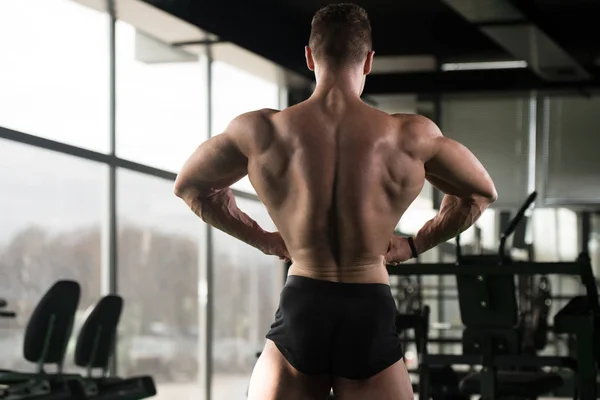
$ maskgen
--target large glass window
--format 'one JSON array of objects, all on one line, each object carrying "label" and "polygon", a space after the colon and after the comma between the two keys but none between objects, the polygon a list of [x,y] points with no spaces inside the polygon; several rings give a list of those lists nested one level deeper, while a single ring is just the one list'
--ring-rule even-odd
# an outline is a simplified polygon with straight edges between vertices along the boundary
[{"label": "large glass window", "polygon": [[199,319],[198,290],[199,262],[199,229],[202,222],[191,213],[184,204],[171,193],[173,182],[125,170],[119,170],[117,177],[118,203],[118,291],[125,299],[124,313],[120,323],[119,348],[119,374],[124,376],[149,374],[154,377],[158,387],[159,399],[181,399],[197,397],[201,392],[198,382],[198,355]]},{"label": "large glass window", "polygon": [[[212,397],[216,399],[244,399],[252,370],[256,361],[256,353],[262,349],[265,343],[265,336],[273,320],[283,283],[284,271],[283,265],[276,257],[268,256],[238,240],[218,230],[213,230],[213,270],[214,278],[213,293],[214,305],[213,344],[212,353],[213,360]],[[257,202],[238,198],[237,203],[240,208],[259,223],[266,230],[274,232],[275,228],[264,206]]]},{"label": "large glass window", "polygon": [[[534,209],[532,220],[532,233],[535,255],[535,260],[541,262],[564,262],[576,260],[579,253],[577,216],[575,212],[564,208],[546,208]],[[551,275],[550,280],[553,287],[553,294],[560,295],[578,295],[581,291],[581,286],[578,278],[574,276],[564,275]],[[557,312],[564,303],[554,303],[559,307],[555,309]]]},{"label": "large glass window", "polygon": [[[224,62],[216,61],[212,63],[212,128],[213,136],[222,133],[226,128],[230,121],[240,114],[265,108],[279,109],[279,87],[275,84],[262,79]],[[247,177],[233,185],[234,188],[251,193],[255,193]]]},{"label": "large glass window", "polygon": [[529,95],[515,93],[505,94],[471,94],[445,94],[442,99],[442,112],[440,124],[445,136],[458,141],[470,149],[486,168],[494,181],[499,194],[498,200],[492,207],[499,209],[512,209],[520,206],[528,194],[529,177],[528,173],[531,106]]},{"label": "large glass window", "polygon": [[598,204],[600,196],[598,172],[600,168],[600,159],[597,151],[600,144],[597,128],[600,121],[600,96],[596,95],[589,98],[584,96],[556,96],[546,98],[544,102],[544,138],[540,147],[541,153],[541,162],[545,171],[542,177],[543,193],[548,201],[552,201],[554,205],[585,204]]},{"label": "large glass window", "polygon": [[0,5],[0,57],[1,61],[0,88],[0,126],[102,152],[109,151],[109,105],[108,18],[106,14],[95,11],[69,0],[1,0]]},{"label": "large glass window", "polygon": [[[59,279],[70,279],[78,281],[82,288],[77,318],[78,323],[83,320],[87,308],[96,303],[101,293],[102,232],[106,213],[107,186],[108,170],[104,165],[0,139],[0,181],[3,189],[0,199],[0,296],[7,299],[10,309],[16,311],[18,317],[13,320],[2,320],[0,332],[0,368],[33,371],[36,366],[24,360],[22,343],[25,327],[33,310],[44,293]],[[68,371],[74,369],[73,354],[73,343],[70,343],[65,365]]]},{"label": "large glass window", "polygon": [[[574,211],[564,208],[540,208],[534,210],[532,216],[532,226],[531,233],[534,249],[535,261],[542,262],[563,262],[575,261],[579,253],[577,216]],[[551,322],[555,314],[564,307],[570,298],[585,293],[579,277],[572,275],[548,275],[551,295],[558,298],[553,299],[548,320]],[[567,348],[567,342],[557,340],[545,350],[550,354],[566,354]]]},{"label": "large glass window", "polygon": [[[256,353],[261,350],[265,342],[264,337],[273,319],[283,281],[283,265],[277,258],[264,255],[259,251],[215,229],[213,235],[213,300],[214,317],[212,359],[213,364],[212,389],[212,398],[245,399],[249,379],[256,360]],[[232,119],[241,114],[264,108],[278,109],[279,103],[279,89],[277,85],[222,61],[213,61],[212,66],[212,128],[213,136],[222,133]],[[275,228],[264,206],[258,202],[238,198],[237,202],[241,209],[255,219],[264,229],[273,231]],[[246,192],[255,193],[247,177],[232,186]]]},{"label": "large glass window", "polygon": [[117,155],[122,158],[176,172],[195,148],[207,137],[206,60],[175,49],[138,31],[127,23],[119,21],[116,27],[117,75]]}]

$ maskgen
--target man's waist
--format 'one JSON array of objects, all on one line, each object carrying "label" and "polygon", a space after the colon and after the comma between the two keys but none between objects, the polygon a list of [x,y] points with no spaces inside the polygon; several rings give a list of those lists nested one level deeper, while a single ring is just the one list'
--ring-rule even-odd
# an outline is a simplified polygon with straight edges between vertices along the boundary
[{"label": "man's waist", "polygon": [[366,264],[355,264],[336,266],[338,265],[316,265],[313,263],[304,263],[295,259],[289,270],[288,275],[294,275],[313,279],[341,283],[367,283],[384,284],[389,285],[389,278],[383,257],[379,261]]},{"label": "man's waist", "polygon": [[376,283],[336,282],[325,280],[311,278],[295,275],[288,275],[285,287],[288,288],[298,289],[308,294],[312,298],[322,295],[328,298],[337,296],[345,298],[350,297],[364,297],[368,298],[379,297],[391,297],[392,293],[389,284],[383,283]]}]

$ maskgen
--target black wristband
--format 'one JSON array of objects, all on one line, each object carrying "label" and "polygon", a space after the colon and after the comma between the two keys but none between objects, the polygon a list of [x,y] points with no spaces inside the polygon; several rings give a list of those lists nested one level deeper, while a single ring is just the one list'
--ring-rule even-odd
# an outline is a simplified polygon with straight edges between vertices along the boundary
[{"label": "black wristband", "polygon": [[412,258],[417,258],[418,256],[418,255],[414,242],[413,237],[408,237],[407,240],[409,244],[411,250],[412,256]]}]

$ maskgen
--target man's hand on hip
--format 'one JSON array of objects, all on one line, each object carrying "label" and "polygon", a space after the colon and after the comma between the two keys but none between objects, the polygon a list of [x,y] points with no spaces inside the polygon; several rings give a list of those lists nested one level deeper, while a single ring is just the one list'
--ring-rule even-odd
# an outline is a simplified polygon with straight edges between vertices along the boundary
[{"label": "man's hand on hip", "polygon": [[387,264],[393,265],[397,265],[402,262],[409,260],[412,256],[412,252],[407,238],[395,235],[392,235],[389,242],[388,251],[385,258]]},{"label": "man's hand on hip", "polygon": [[278,256],[282,260],[286,262],[290,262],[291,258],[286,245],[280,233],[278,232],[274,232],[270,233],[267,233],[265,244],[265,246],[262,250],[265,254]]}]

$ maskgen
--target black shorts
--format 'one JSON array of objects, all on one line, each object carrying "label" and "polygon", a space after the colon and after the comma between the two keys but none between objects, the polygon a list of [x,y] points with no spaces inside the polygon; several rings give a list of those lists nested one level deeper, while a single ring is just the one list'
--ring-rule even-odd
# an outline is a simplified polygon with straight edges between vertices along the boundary
[{"label": "black shorts", "polygon": [[397,313],[396,305],[389,286],[384,284],[338,283],[290,275],[281,293],[280,302],[274,321],[266,338],[272,340],[290,364],[300,372],[310,375],[327,375],[355,380],[368,378],[382,371],[395,363],[404,356],[396,330],[395,322]]}]

